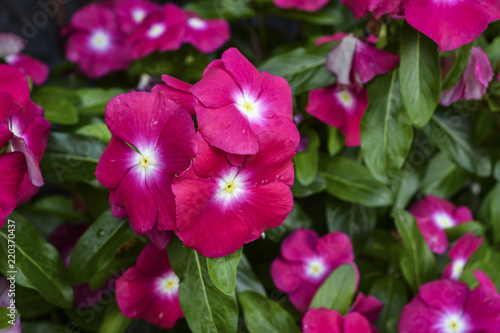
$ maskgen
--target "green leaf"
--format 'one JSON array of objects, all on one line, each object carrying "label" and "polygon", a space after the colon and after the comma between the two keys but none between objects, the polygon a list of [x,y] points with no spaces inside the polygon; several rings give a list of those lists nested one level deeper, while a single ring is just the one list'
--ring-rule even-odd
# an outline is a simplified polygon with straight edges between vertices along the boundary
[{"label": "green leaf", "polygon": [[310,185],[306,186],[301,185],[297,180],[291,188],[292,193],[295,198],[300,198],[309,196],[318,193],[322,192],[326,187],[326,181],[320,173],[316,173],[316,177]]},{"label": "green leaf", "polygon": [[473,173],[481,177],[488,177],[491,173],[491,161],[486,153],[485,149],[479,147],[472,137],[470,125],[466,118],[458,114],[449,112],[436,112],[433,116],[431,122],[423,128],[425,134],[434,141],[435,144],[453,160],[464,169]]},{"label": "green leaf", "polygon": [[500,243],[500,204],[499,206],[500,198],[500,183],[497,183],[490,191],[483,200],[480,207],[479,214],[480,219],[487,222],[487,227],[491,230],[488,234],[494,245],[498,246]]},{"label": "green leaf", "polygon": [[207,258],[207,266],[210,278],[217,288],[224,293],[231,296],[234,295],[235,290],[237,269],[242,253],[242,248],[233,253],[223,257],[215,258]]},{"label": "green leaf", "polygon": [[237,269],[236,282],[236,291],[238,294],[242,293],[246,291],[252,291],[257,292],[263,295],[266,295],[266,291],[262,284],[256,276],[252,269],[250,263],[244,254],[242,253],[241,259]]},{"label": "green leaf", "polygon": [[249,3],[244,0],[219,0],[215,1],[211,0],[201,0],[203,1],[189,2],[184,8],[187,10],[193,11],[203,18],[207,19],[224,18],[222,19],[230,20],[253,17],[255,14],[252,8],[249,7]]},{"label": "green leaf", "polygon": [[299,152],[295,155],[293,159],[295,168],[295,172],[296,178],[302,185],[307,186],[311,184],[315,180],[318,168],[319,150],[320,141],[319,137],[315,131],[311,130],[307,130],[302,133],[304,135],[308,138],[308,144],[307,151],[303,152]]},{"label": "green leaf", "polygon": [[322,284],[315,294],[309,307],[312,308],[325,308],[339,312],[340,314],[345,315],[349,309],[353,299],[356,287],[356,274],[352,265],[346,264],[340,266],[334,270]]},{"label": "green leaf", "polygon": [[341,231],[347,234],[350,238],[355,248],[362,248],[368,239],[376,224],[377,218],[375,209],[355,204],[348,204],[329,197],[326,204],[326,216],[328,232]]},{"label": "green leaf", "polygon": [[105,148],[105,143],[95,138],[75,134],[63,133],[54,133],[53,131],[50,135],[47,151],[40,166],[44,179],[58,183],[65,181],[90,181],[95,180],[95,171],[99,160]]},{"label": "green leaf", "polygon": [[327,149],[328,147],[328,153],[332,156],[336,155],[344,146],[345,138],[337,128],[331,126],[327,126],[328,136]]},{"label": "green leaf", "polygon": [[375,179],[366,168],[352,160],[340,157],[332,157],[323,154],[320,158],[319,168],[327,183],[326,190],[329,193],[345,201],[357,203],[370,207],[387,206],[391,204],[393,199],[391,191],[386,186]]},{"label": "green leaf", "polygon": [[442,83],[442,90],[448,89],[454,86],[462,76],[467,66],[473,44],[474,43],[469,43],[453,51],[454,60],[452,65],[448,73],[444,79]]},{"label": "green leaf", "polygon": [[106,106],[109,101],[116,96],[127,92],[126,90],[119,88],[104,89],[100,88],[83,88],[74,90],[74,93],[79,97],[81,101],[81,105],[78,109],[79,113],[84,114],[91,114],[104,115]]},{"label": "green leaf", "polygon": [[[7,218],[5,223],[0,232],[0,257],[5,259],[0,260],[0,270],[4,276],[10,277],[13,274],[16,276],[16,283],[22,286],[37,290],[47,301],[60,307],[67,308],[72,306],[73,293],[72,289],[66,280],[66,269],[58,252],[53,246],[42,240],[32,225],[20,215],[14,212]],[[15,258],[8,257],[8,250],[12,250],[14,243],[15,241]],[[15,259],[15,264],[6,260],[8,259]],[[16,273],[8,273],[12,271],[18,271]]]},{"label": "green leaf", "polygon": [[436,278],[436,264],[435,259],[431,251],[425,242],[413,216],[409,213],[403,210],[396,210],[394,214],[396,227],[403,241],[403,247],[401,252],[400,263],[401,270],[406,280],[416,293],[419,286],[427,282]]},{"label": "green leaf", "polygon": [[395,199],[394,204],[392,210],[400,208],[405,208],[408,204],[413,196],[417,191],[419,189],[421,177],[416,169],[412,167],[408,160],[399,171],[398,176],[393,180],[392,187]]},{"label": "green leaf", "polygon": [[[386,276],[376,280],[371,287],[369,294],[375,297],[384,304],[379,319],[379,328],[381,333],[385,332],[390,333],[398,333],[397,323],[403,308],[407,303],[408,299],[406,287],[404,281],[393,276]],[[396,323],[396,325],[392,324],[390,323]]]},{"label": "green leaf", "polygon": [[291,86],[293,94],[298,94],[319,88],[328,86],[334,83],[336,79],[334,75],[324,66],[327,55],[332,49],[335,43],[328,43],[317,46],[313,46],[306,48],[300,47],[272,57],[260,66],[258,70],[268,72],[272,74],[284,77]]},{"label": "green leaf", "polygon": [[267,230],[264,236],[275,242],[279,244],[286,234],[291,232],[299,228],[310,228],[312,224],[312,220],[311,219],[300,206],[297,202],[295,202],[292,210],[283,223],[279,227]]},{"label": "green leaf", "polygon": [[450,243],[458,239],[462,236],[468,233],[472,233],[478,237],[484,235],[484,228],[482,224],[476,221],[470,221],[472,222],[463,223],[451,228],[446,228],[445,230],[447,238]]},{"label": "green leaf", "polygon": [[275,6],[271,6],[268,11],[269,15],[284,17],[293,20],[303,21],[318,25],[333,26],[337,26],[352,18],[349,11],[343,9],[338,4],[331,2],[319,10],[312,12],[290,9],[283,9]]},{"label": "green leaf", "polygon": [[93,137],[103,141],[104,142],[109,143],[109,142],[111,138],[111,133],[107,127],[106,124],[102,123],[100,124],[89,124],[81,127],[77,129],[76,134],[85,135],[83,136]]},{"label": "green leaf", "polygon": [[63,220],[84,220],[84,216],[76,211],[73,207],[73,201],[69,198],[61,196],[45,196],[36,201],[33,206],[33,209],[40,213],[50,214],[51,216],[55,216]]},{"label": "green leaf", "polygon": [[74,284],[80,284],[89,281],[91,277],[108,265],[114,257],[118,249],[126,242],[135,237],[135,233],[129,228],[128,220],[114,218],[109,210],[99,217],[85,232],[78,241],[72,253],[69,268],[69,274]]},{"label": "green leaf", "polygon": [[494,166],[493,174],[494,178],[498,181],[500,181],[500,160],[497,160]]},{"label": "green leaf", "polygon": [[[15,322],[17,318],[17,313],[13,313],[11,318],[10,318],[11,313],[9,308],[2,306],[0,306],[0,330],[2,330],[11,327]],[[9,299],[6,300],[9,301]]]},{"label": "green leaf", "polygon": [[172,267],[180,280],[179,289],[179,298],[182,310],[190,328],[194,333],[205,332],[237,332],[238,308],[235,296],[231,296],[223,293],[215,286],[210,277],[207,268],[207,259],[192,249],[186,248],[178,238],[174,238],[172,242],[168,245],[168,253]]},{"label": "green leaf", "polygon": [[455,164],[446,154],[440,152],[432,158],[427,168],[421,187],[423,193],[430,194],[444,198],[448,198],[452,196],[465,186],[469,179],[469,173]]},{"label": "green leaf", "polygon": [[42,86],[44,87],[37,88],[31,96],[34,102],[42,106],[45,112],[44,115],[47,120],[52,123],[57,123],[65,125],[70,125],[78,123],[79,118],[77,108],[80,104],[80,100],[78,96],[74,91],[60,87],[54,86]]},{"label": "green leaf", "polygon": [[107,306],[105,311],[103,320],[101,325],[99,329],[99,333],[107,333],[111,332],[116,333],[121,333],[125,332],[125,331],[132,320],[124,316],[118,307],[116,300],[117,299],[113,299],[112,303]]},{"label": "green leaf", "polygon": [[416,126],[421,127],[428,123],[432,115],[438,104],[441,91],[441,73],[440,62],[437,44],[420,32],[411,27],[408,23],[404,23],[401,35],[401,60],[399,76],[401,84],[401,94],[405,108],[411,120]]},{"label": "green leaf", "polygon": [[28,320],[41,317],[47,314],[55,309],[56,307],[43,298],[38,291],[18,285],[16,287],[16,307],[19,313],[22,313],[23,320]]},{"label": "green leaf", "polygon": [[284,310],[279,304],[272,300],[253,291],[247,291],[238,295],[238,300],[244,312],[244,317],[249,333],[260,333],[264,332],[269,333],[280,333],[284,332],[291,333],[301,333],[294,320],[287,311]]},{"label": "green leaf", "polygon": [[57,323],[46,322],[42,322],[36,321],[38,322],[22,322],[22,333],[62,333],[66,333],[68,329],[77,329],[72,323],[68,323],[66,327],[64,325]]},{"label": "green leaf", "polygon": [[361,122],[361,148],[364,159],[368,168],[378,181],[386,183],[396,176],[399,169],[403,164],[409,152],[413,138],[413,129],[410,121],[404,110],[401,98],[399,84],[397,77],[397,71],[378,77],[372,81],[368,87],[369,100],[370,102]]}]

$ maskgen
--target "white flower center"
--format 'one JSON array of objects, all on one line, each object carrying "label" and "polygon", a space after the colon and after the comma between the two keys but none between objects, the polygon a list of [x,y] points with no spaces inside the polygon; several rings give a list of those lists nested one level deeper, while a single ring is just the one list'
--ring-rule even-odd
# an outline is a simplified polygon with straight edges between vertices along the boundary
[{"label": "white flower center", "polygon": [[341,90],[343,91],[336,92],[336,96],[339,102],[346,108],[351,108],[354,102],[353,96],[346,90]]},{"label": "white flower center", "polygon": [[155,155],[153,150],[147,149],[138,149],[138,151],[135,155],[135,163],[137,172],[145,175],[149,175],[156,169],[157,159]]},{"label": "white flower center", "polygon": [[231,173],[220,179],[219,184],[219,189],[216,195],[216,198],[222,201],[226,204],[242,195],[244,191],[244,185],[241,176],[237,175],[237,170],[233,170]]},{"label": "white flower center", "polygon": [[306,263],[306,272],[307,276],[315,278],[319,278],[322,277],[325,272],[327,267],[326,266],[320,258],[313,258]]},{"label": "white flower center", "polygon": [[132,15],[133,19],[137,24],[141,23],[144,19],[146,15],[146,12],[142,9],[135,9],[134,11],[133,9]]},{"label": "white flower center", "polygon": [[90,41],[91,46],[94,50],[103,51],[109,48],[111,42],[109,34],[104,31],[100,30],[95,32],[92,34]]},{"label": "white flower center", "polygon": [[240,94],[242,95],[236,97],[236,102],[235,104],[239,111],[245,115],[246,115],[249,120],[253,121],[257,121],[261,116],[260,103],[250,96],[244,94]]},{"label": "white flower center", "polygon": [[157,24],[152,25],[150,29],[148,30],[147,35],[151,38],[157,38],[164,33],[166,29],[165,24],[159,23],[155,23]]},{"label": "white flower center", "polygon": [[196,30],[200,30],[205,28],[206,26],[206,22],[199,18],[193,17],[188,20],[188,25],[192,28]]},{"label": "white flower center", "polygon": [[174,272],[171,272],[166,275],[157,279],[157,289],[158,289],[160,293],[170,296],[176,295],[178,292],[179,283],[179,279],[175,274]]},{"label": "white flower center", "polygon": [[452,227],[456,224],[455,223],[452,217],[451,217],[446,213],[442,212],[438,212],[433,215],[433,219],[436,225],[442,229],[444,229]]},{"label": "white flower center", "polygon": [[437,328],[440,328],[442,333],[465,333],[467,330],[467,321],[458,314],[448,314],[443,318],[442,322],[437,325]]},{"label": "white flower center", "polygon": [[457,259],[452,262],[452,267],[451,278],[457,280],[459,279],[463,272],[464,268],[466,264],[466,261],[462,259]]}]

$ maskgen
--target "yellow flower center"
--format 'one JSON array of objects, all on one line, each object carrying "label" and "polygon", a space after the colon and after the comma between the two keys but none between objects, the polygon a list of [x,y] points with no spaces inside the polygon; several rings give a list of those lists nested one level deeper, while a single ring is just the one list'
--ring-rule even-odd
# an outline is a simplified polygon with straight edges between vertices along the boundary
[{"label": "yellow flower center", "polygon": [[146,157],[142,157],[142,158],[140,162],[140,163],[142,167],[147,167],[150,163],[149,161]]},{"label": "yellow flower center", "polygon": [[346,103],[350,103],[351,101],[351,97],[349,93],[345,91],[344,91],[340,93],[340,96],[343,102]]},{"label": "yellow flower center", "polygon": [[249,112],[253,111],[253,107],[252,104],[248,103],[250,102],[245,102],[243,105],[244,109],[248,112]]},{"label": "yellow flower center", "polygon": [[175,287],[175,282],[172,280],[170,279],[165,282],[165,286],[167,289],[171,289]]},{"label": "yellow flower center", "polygon": [[225,191],[229,193],[233,192],[235,190],[235,186],[234,182],[228,182],[225,187]]}]

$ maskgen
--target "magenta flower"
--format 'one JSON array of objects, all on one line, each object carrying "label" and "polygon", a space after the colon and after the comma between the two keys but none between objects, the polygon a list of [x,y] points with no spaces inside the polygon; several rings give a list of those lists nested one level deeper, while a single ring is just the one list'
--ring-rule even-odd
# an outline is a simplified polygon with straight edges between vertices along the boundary
[{"label": "magenta flower", "polygon": [[483,273],[478,287],[470,291],[467,285],[461,282],[447,279],[432,281],[420,286],[418,295],[408,304],[404,307],[398,325],[400,333],[416,333],[425,332],[448,333],[495,333],[500,331],[500,296],[488,278]]},{"label": "magenta flower", "polygon": [[330,0],[273,0],[274,4],[278,7],[288,9],[294,8],[300,10],[306,11],[313,12],[317,11],[326,5]]},{"label": "magenta flower", "polygon": [[[440,101],[442,105],[447,106],[458,100],[466,99],[467,100],[480,100],[486,92],[489,84],[492,80],[494,76],[488,57],[481,48],[474,46],[473,45],[470,57],[465,72],[459,80],[453,87],[441,92]],[[443,59],[444,64],[443,68],[449,68],[449,62],[453,62],[453,55]]]},{"label": "magenta flower", "polygon": [[351,33],[343,38],[340,42],[329,54],[326,61],[326,67],[331,71],[337,75],[337,83],[344,85],[353,85],[360,87],[372,79],[376,75],[384,74],[394,69],[399,64],[399,56],[387,52],[376,48],[363,41],[358,37]]},{"label": "magenta flower", "polygon": [[0,173],[2,176],[0,179],[0,228],[4,225],[5,219],[14,209],[17,205],[17,197],[19,188],[26,172],[26,166],[25,159],[22,153],[14,152],[15,153],[0,154]]},{"label": "magenta flower", "polygon": [[409,24],[436,42],[442,52],[452,50],[469,43],[476,39],[487,27],[489,23],[500,19],[500,7],[497,0],[484,0],[480,1],[468,0],[408,0],[403,3],[404,9],[405,17]]},{"label": "magenta flower", "polygon": [[360,126],[363,115],[368,105],[368,96],[366,88],[359,90],[353,87],[336,84],[330,87],[313,90],[309,93],[309,101],[305,111],[329,125],[338,128],[346,137],[345,146],[360,146]]},{"label": "magenta flower", "polygon": [[293,122],[292,97],[290,86],[285,79],[265,72],[260,73],[236,48],[230,48],[223,53],[221,60],[216,60],[207,66],[201,80],[192,87],[191,91],[196,98],[195,108],[200,132],[211,145],[229,153],[242,155],[258,153],[259,148],[257,136],[264,131],[270,131],[281,134],[297,145],[300,139],[298,131]]},{"label": "magenta flower", "polygon": [[70,35],[67,42],[66,52],[66,56],[70,61],[78,63],[80,70],[86,75],[93,78],[102,77],[110,72],[124,69],[128,67],[131,62],[131,48],[117,24],[117,20],[114,11],[103,4],[91,3],[78,11],[72,18],[69,30]]},{"label": "magenta flower", "polygon": [[228,41],[230,37],[230,30],[228,22],[222,19],[216,19],[210,20],[202,19],[193,12],[185,11],[187,19],[187,24],[183,42],[193,44],[201,53],[209,53],[218,49]]},{"label": "magenta flower", "polygon": [[[306,311],[316,291],[333,270],[343,264],[351,264],[357,273],[357,267],[354,262],[354,256],[351,242],[348,236],[340,232],[336,232],[330,233],[320,238],[314,230],[301,229],[297,229],[282,242],[281,249],[281,256],[274,260],[271,266],[271,276],[277,288],[282,291],[288,294],[291,303],[302,312]],[[359,275],[356,280],[359,281]]]},{"label": "magenta flower", "polygon": [[116,297],[119,308],[126,317],[136,319],[142,319],[162,328],[172,328],[178,319],[184,317],[180,305],[178,295],[179,279],[171,268],[166,249],[160,249],[150,242],[142,251],[137,260],[136,265],[128,269],[121,278],[116,281]]},{"label": "magenta flower", "polygon": [[24,49],[25,45],[24,40],[16,35],[9,33],[0,33],[0,58],[4,59],[6,63],[14,67],[29,77],[34,83],[39,85],[46,81],[49,73],[48,66],[40,61],[27,55],[19,53]]},{"label": "magenta flower", "polygon": [[144,92],[132,92],[117,96],[108,103],[105,116],[107,125],[112,135],[111,140],[99,161],[96,172],[97,178],[102,185],[111,190],[110,199],[113,215],[120,217],[128,216],[133,230],[140,234],[155,228],[161,230],[173,230],[175,226],[175,206],[171,186],[174,175],[179,175],[188,168],[197,150],[197,142],[193,121],[186,110],[167,98],[163,92],[148,93]]},{"label": "magenta flower", "polygon": [[446,267],[443,273],[442,278],[448,278],[458,280],[462,274],[464,268],[468,261],[472,255],[482,243],[484,239],[483,237],[475,237],[473,233],[468,233],[461,237],[453,246],[449,252],[448,256],[452,259],[451,263]]},{"label": "magenta flower", "polygon": [[186,18],[183,10],[173,3],[167,3],[164,7],[149,14],[137,29],[131,33],[128,39],[133,46],[133,55],[134,59],[139,59],[155,51],[160,51],[175,50],[180,48],[185,31],[186,22]]},{"label": "magenta flower", "polygon": [[[11,283],[15,283],[15,281],[8,280],[8,279],[0,275],[0,307],[7,307],[8,312],[7,316],[11,315],[11,309],[13,312],[12,314],[16,314],[17,318],[12,326],[1,330],[2,333],[22,333],[21,327],[20,316],[15,307],[15,303],[11,303],[11,299],[14,299],[14,296],[10,297],[9,295],[11,292]],[[13,290],[15,293],[16,288],[14,284]],[[11,317],[6,317],[10,322]]]},{"label": "magenta flower", "polygon": [[161,77],[164,84],[159,84],[155,85],[152,89],[153,92],[160,91],[164,92],[166,97],[172,100],[181,106],[189,112],[192,117],[195,113],[194,107],[195,99],[189,90],[192,85],[171,76],[167,75],[162,75]]},{"label": "magenta flower", "polygon": [[342,3],[354,13],[355,18],[360,18],[366,15],[371,12],[374,14],[377,19],[386,14],[396,15],[401,12],[401,5],[404,0],[340,0],[341,4]]},{"label": "magenta flower", "polygon": [[161,8],[159,4],[145,0],[116,0],[114,4],[118,21],[120,25],[121,30],[127,35],[134,31],[137,27],[138,28],[145,18],[151,13]]},{"label": "magenta flower", "polygon": [[377,333],[376,327],[374,331],[367,320],[364,316],[357,312],[349,313],[344,317],[336,311],[323,308],[318,309],[312,308],[308,310],[303,319],[302,325],[303,333]]},{"label": "magenta flower", "polygon": [[376,327],[372,324],[379,319],[380,314],[383,307],[383,303],[378,300],[378,299],[371,295],[367,296],[360,292],[357,296],[354,303],[348,313],[352,313],[356,312],[362,314],[371,324],[373,332],[377,332]]},{"label": "magenta flower", "polygon": [[434,253],[442,254],[447,250],[448,244],[447,238],[444,229],[453,227],[459,224],[472,221],[473,217],[471,212],[468,207],[463,206],[455,208],[452,203],[440,198],[430,195],[426,195],[425,199],[418,201],[410,207],[409,212],[415,216],[417,224],[427,244]]},{"label": "magenta flower", "polygon": [[262,132],[258,137],[260,148],[256,155],[238,156],[227,154],[221,150],[211,146],[199,135],[199,152],[193,163],[193,167],[181,176],[174,179],[173,191],[177,210],[177,228],[176,233],[186,246],[192,247],[206,257],[220,257],[232,253],[247,243],[259,238],[266,229],[279,227],[293,207],[293,198],[290,190],[294,177],[292,158],[295,154],[295,145],[286,138],[272,132]]}]

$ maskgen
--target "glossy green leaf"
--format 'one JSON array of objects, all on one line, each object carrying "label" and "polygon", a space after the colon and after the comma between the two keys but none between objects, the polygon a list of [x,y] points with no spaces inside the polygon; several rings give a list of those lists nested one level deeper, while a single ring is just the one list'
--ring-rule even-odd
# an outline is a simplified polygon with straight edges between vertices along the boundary
[{"label": "glossy green leaf", "polygon": [[407,23],[404,23],[401,35],[401,59],[399,75],[401,86],[401,94],[405,108],[411,120],[416,126],[421,127],[427,124],[438,104],[441,91],[441,73],[440,62],[437,44],[420,32],[416,30]]},{"label": "glossy green leaf", "polygon": [[280,333],[284,332],[291,333],[299,333],[301,332],[294,320],[278,303],[260,294],[251,291],[247,291],[238,295],[238,300],[243,310],[245,322],[250,333],[260,333],[264,332],[269,333]]},{"label": "glossy green leaf", "polygon": [[497,183],[490,191],[483,200],[480,207],[479,216],[481,220],[487,222],[487,227],[492,231],[487,234],[495,245],[500,244],[500,183]]},{"label": "glossy green leaf", "polygon": [[386,183],[396,176],[399,169],[403,164],[409,152],[413,138],[413,128],[409,119],[404,110],[401,98],[401,93],[396,71],[376,78],[369,84],[368,88],[369,100],[370,102],[361,122],[361,148],[364,159],[368,168],[377,180],[381,182]]},{"label": "glossy green leaf", "polygon": [[333,156],[337,154],[344,146],[345,138],[337,128],[331,126],[327,126],[328,135],[327,148],[330,155]]},{"label": "glossy green leaf", "polygon": [[325,66],[325,61],[328,53],[333,49],[334,43],[328,43],[318,46],[313,46],[306,48],[300,47],[272,57],[259,67],[259,71],[265,71],[275,75],[281,76],[285,78],[291,86],[293,94],[298,94],[319,88],[329,86],[335,82],[335,76]]},{"label": "glossy green leaf", "polygon": [[70,125],[78,123],[79,118],[77,108],[80,104],[80,100],[77,94],[73,91],[65,88],[54,86],[42,86],[44,87],[37,88],[31,96],[34,102],[42,106],[45,112],[44,115],[46,119],[52,123],[57,123],[65,125]]},{"label": "glossy green leaf", "polygon": [[44,213],[52,215],[64,220],[84,220],[84,216],[75,210],[73,201],[69,198],[61,196],[45,196],[36,201],[33,206],[33,209],[40,213]]},{"label": "glossy green leaf", "polygon": [[58,323],[44,322],[36,321],[38,322],[22,322],[22,332],[25,333],[65,333],[69,330],[78,328],[72,323],[68,323],[66,326]]},{"label": "glossy green leaf", "polygon": [[357,203],[370,207],[383,206],[391,205],[393,199],[391,191],[383,184],[375,179],[366,168],[352,160],[340,157],[333,157],[323,154],[320,158],[319,168],[327,183],[326,191],[332,195],[346,201]]},{"label": "glossy green leaf", "polygon": [[135,237],[135,233],[130,229],[128,220],[114,218],[109,210],[99,217],[85,232],[78,241],[72,253],[69,269],[70,276],[74,284],[80,284],[89,281],[92,276],[97,273],[112,261],[118,249],[126,242]]},{"label": "glossy green leaf", "polygon": [[246,291],[253,291],[261,294],[262,295],[267,295],[264,287],[257,277],[253,271],[249,261],[243,253],[242,254],[241,259],[237,269],[236,282],[236,292],[240,294]]},{"label": "glossy green leaf", "polygon": [[312,183],[307,186],[302,185],[296,180],[291,188],[292,193],[295,198],[300,198],[309,196],[318,193],[322,192],[326,187],[326,181],[320,173],[316,173],[316,176]]},{"label": "glossy green leaf", "polygon": [[419,188],[421,180],[418,170],[411,166],[408,160],[399,171],[398,175],[393,179],[392,188],[394,195],[395,200],[392,210],[405,208],[408,204],[413,196]]},{"label": "glossy green leaf", "polygon": [[99,333],[107,333],[111,332],[116,333],[121,333],[125,332],[125,331],[132,320],[124,316],[118,307],[117,303],[115,299],[106,307],[102,323],[99,329]]},{"label": "glossy green leaf", "polygon": [[223,257],[215,258],[207,258],[207,266],[210,278],[217,288],[224,293],[228,295],[234,295],[235,290],[237,269],[239,263],[241,258],[242,252],[242,248],[233,253]]},{"label": "glossy green leaf", "polygon": [[419,286],[437,277],[435,257],[425,242],[413,216],[409,213],[403,210],[396,210],[394,214],[396,227],[402,239],[403,247],[400,253],[400,267],[404,277],[413,290],[417,292]]},{"label": "glossy green leaf", "polygon": [[74,90],[74,93],[81,99],[81,104],[78,109],[78,112],[84,114],[93,114],[104,115],[106,105],[111,99],[120,94],[126,93],[127,91],[123,89],[119,88],[104,89],[100,88],[83,88]]},{"label": "glossy green leaf", "polygon": [[490,175],[492,167],[491,162],[485,150],[477,145],[472,138],[470,125],[468,119],[459,114],[448,111],[446,112],[436,112],[427,126],[423,128],[426,135],[433,140],[436,145],[443,151],[454,161],[463,168],[481,177],[486,177]]},{"label": "glossy green leaf", "polygon": [[311,184],[315,180],[317,173],[318,168],[319,150],[320,141],[319,137],[315,131],[309,130],[302,133],[304,135],[308,138],[308,145],[307,150],[303,152],[299,152],[295,155],[293,159],[295,168],[295,174],[296,178],[302,185],[307,186]]},{"label": "glossy green leaf", "polygon": [[449,243],[453,242],[458,239],[462,236],[468,233],[472,233],[478,237],[484,235],[484,226],[480,223],[476,221],[470,221],[472,222],[463,223],[451,228],[446,228],[445,230]]},{"label": "glossy green leaf", "polygon": [[346,264],[340,266],[334,270],[322,284],[315,294],[310,304],[309,308],[325,308],[336,311],[343,315],[345,315],[351,305],[354,295],[356,287],[356,274],[352,265]]},{"label": "glossy green leaf", "polygon": [[453,51],[453,59],[454,57],[453,63],[442,83],[442,90],[448,89],[454,86],[462,76],[467,66],[473,44],[474,43],[469,43]]},{"label": "glossy green leaf", "polygon": [[179,289],[179,298],[182,309],[190,328],[194,333],[207,332],[237,332],[238,308],[235,296],[226,295],[218,289],[212,281],[209,275],[207,267],[207,259],[192,249],[186,248],[178,238],[175,238],[168,246],[168,253],[172,267],[180,280]]},{"label": "glossy green leaf", "polygon": [[378,321],[379,325],[379,329],[381,333],[399,333],[397,325],[403,307],[408,303],[408,299],[406,287],[404,281],[393,276],[387,276],[378,279],[373,283],[369,294],[375,297],[384,304]]},{"label": "glossy green leaf", "polygon": [[[42,240],[32,225],[20,215],[15,212],[8,216],[4,225],[0,231],[0,257],[5,259],[0,260],[0,270],[3,275],[8,277],[14,274],[16,277],[16,284],[36,290],[49,302],[63,308],[72,307],[73,291],[66,279],[66,268],[58,252],[53,246]],[[12,249],[15,241],[15,258],[8,257],[8,249]],[[6,261],[9,259],[15,259],[15,265],[11,262]],[[16,273],[8,273],[13,271]]]},{"label": "glossy green leaf", "polygon": [[437,153],[431,160],[427,168],[421,187],[423,193],[430,194],[444,198],[448,198],[452,196],[462,189],[469,180],[469,173],[457,165],[444,153]]},{"label": "glossy green leaf", "polygon": [[201,0],[203,1],[190,2],[183,8],[197,13],[201,17],[205,19],[223,18],[227,20],[231,20],[251,17],[255,15],[254,11],[249,5],[249,3],[243,0]]},{"label": "glossy green leaf", "polygon": [[76,134],[78,134],[86,136],[93,137],[103,141],[104,142],[108,143],[111,139],[111,133],[107,127],[106,124],[102,123],[100,124],[91,124],[85,125],[77,129]]}]

